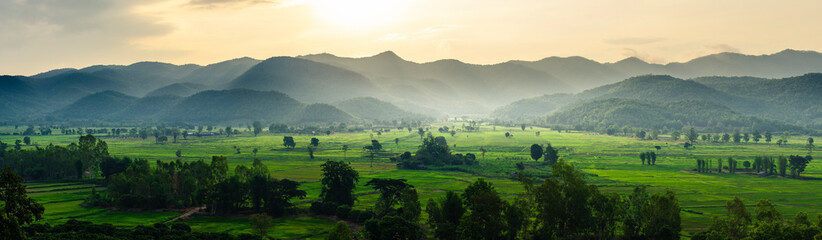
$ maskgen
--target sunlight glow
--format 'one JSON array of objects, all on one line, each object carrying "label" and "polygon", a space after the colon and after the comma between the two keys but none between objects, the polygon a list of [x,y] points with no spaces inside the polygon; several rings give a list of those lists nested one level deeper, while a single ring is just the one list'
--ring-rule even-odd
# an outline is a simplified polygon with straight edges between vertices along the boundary
[{"label": "sunlight glow", "polygon": [[319,17],[333,24],[353,28],[367,28],[382,25],[394,21],[399,20],[400,16],[408,2],[407,0],[393,0],[389,1],[385,0],[316,0],[311,2],[314,6]]}]

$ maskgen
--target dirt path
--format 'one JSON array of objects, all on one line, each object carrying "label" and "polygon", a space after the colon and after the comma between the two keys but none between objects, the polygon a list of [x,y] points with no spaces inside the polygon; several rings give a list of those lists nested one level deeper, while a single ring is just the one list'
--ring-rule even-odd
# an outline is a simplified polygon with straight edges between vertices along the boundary
[{"label": "dirt path", "polygon": [[180,219],[184,219],[189,217],[194,214],[205,209],[205,207],[203,206],[201,207],[197,207],[189,209],[184,213],[179,216],[178,216],[167,221],[164,223],[168,223],[173,222]]}]

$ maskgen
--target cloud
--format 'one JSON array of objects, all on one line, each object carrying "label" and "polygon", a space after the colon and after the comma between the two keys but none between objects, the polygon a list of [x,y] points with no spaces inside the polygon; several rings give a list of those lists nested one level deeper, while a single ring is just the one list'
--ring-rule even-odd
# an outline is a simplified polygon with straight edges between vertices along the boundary
[{"label": "cloud", "polygon": [[151,19],[131,13],[132,7],[142,3],[150,3],[155,1],[124,1],[90,0],[84,1],[43,0],[39,1],[0,1],[0,32],[19,34],[6,34],[0,35],[0,45],[9,46],[5,44],[23,44],[33,39],[41,39],[50,37],[69,38],[83,35],[90,36],[103,40],[124,41],[136,37],[159,35],[167,33],[173,30],[170,26],[156,22]]},{"label": "cloud", "polygon": [[627,37],[625,38],[606,39],[604,42],[609,44],[622,45],[640,45],[658,42],[665,40],[665,38],[651,38],[631,37]]},{"label": "cloud", "polygon": [[42,65],[51,67],[105,62],[116,59],[122,62],[125,58],[132,59],[148,54],[134,44],[136,40],[168,34],[174,30],[172,26],[136,12],[138,7],[157,3],[161,0],[2,0],[0,4],[0,38],[0,72],[23,72],[42,71]]},{"label": "cloud", "polygon": [[726,44],[718,44],[714,45],[706,45],[705,47],[710,50],[716,52],[721,52],[740,53],[740,49],[736,48]]}]

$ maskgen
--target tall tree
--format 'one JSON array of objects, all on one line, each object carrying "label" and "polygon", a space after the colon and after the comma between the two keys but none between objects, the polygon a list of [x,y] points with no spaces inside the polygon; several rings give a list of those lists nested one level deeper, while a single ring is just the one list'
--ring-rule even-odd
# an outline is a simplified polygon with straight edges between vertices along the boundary
[{"label": "tall tree", "polygon": [[552,147],[551,143],[547,143],[545,149],[544,153],[545,155],[544,161],[545,161],[549,164],[553,164],[557,162],[559,158],[559,156],[558,152],[556,148]]},{"label": "tall tree", "polygon": [[357,171],[352,168],[346,163],[342,161],[328,161],[321,165],[323,174],[322,182],[322,188],[320,196],[325,203],[334,203],[340,205],[344,205],[353,206],[355,198],[353,192],[359,179],[359,175]]},{"label": "tall tree", "polygon": [[253,132],[255,137],[260,133],[263,131],[263,127],[262,123],[258,121],[254,121],[252,125],[253,127]]},{"label": "tall tree", "polygon": [[542,146],[541,146],[537,144],[533,144],[530,149],[530,154],[532,159],[536,161],[543,157],[543,152]]},{"label": "tall tree", "polygon": [[0,175],[0,204],[0,236],[5,236],[2,238],[13,239],[26,239],[26,232],[21,228],[25,225],[37,220],[40,220],[44,211],[44,207],[31,198],[27,196],[26,187],[22,183],[23,179],[12,171],[10,167],[5,167]]},{"label": "tall tree", "polygon": [[433,229],[434,235],[437,239],[448,240],[454,240],[459,239],[456,230],[463,215],[466,211],[458,194],[452,191],[447,191],[445,197],[437,201],[429,198],[426,210],[428,214],[428,224],[431,229]]}]

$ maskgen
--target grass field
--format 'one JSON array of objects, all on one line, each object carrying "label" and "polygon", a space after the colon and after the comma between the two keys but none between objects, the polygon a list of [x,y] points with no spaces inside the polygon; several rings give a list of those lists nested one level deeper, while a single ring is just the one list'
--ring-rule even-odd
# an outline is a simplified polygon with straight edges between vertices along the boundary
[{"label": "grass field", "polygon": [[[233,137],[194,137],[187,139],[178,138],[178,143],[155,144],[153,139],[130,139],[101,136],[107,141],[112,155],[168,161],[176,159],[175,152],[181,149],[184,161],[203,159],[207,161],[214,155],[228,156],[231,169],[240,164],[250,165],[253,158],[259,158],[268,166],[274,177],[291,179],[302,183],[301,188],[309,194],[306,200],[317,199],[320,189],[320,164],[327,160],[349,160],[362,177],[356,192],[361,195],[355,209],[374,205],[377,196],[369,193],[372,189],[362,186],[371,178],[403,178],[419,189],[421,202],[442,196],[446,190],[460,191],[477,178],[484,177],[494,183],[499,192],[508,197],[522,191],[522,187],[509,177],[517,162],[526,162],[528,172],[538,176],[549,174],[547,167],[530,160],[529,148],[531,144],[551,143],[559,149],[562,157],[587,173],[590,181],[606,191],[627,193],[637,186],[645,185],[654,193],[670,189],[676,191],[682,210],[683,229],[690,233],[707,227],[713,216],[725,214],[725,202],[737,196],[743,199],[752,211],[758,199],[768,199],[775,203],[784,216],[790,218],[799,211],[808,212],[812,220],[822,209],[822,181],[766,177],[744,174],[693,173],[696,158],[711,159],[733,157],[742,163],[760,155],[770,156],[807,154],[804,144],[808,136],[792,136],[787,146],[779,147],[772,143],[723,143],[697,144],[695,149],[687,150],[682,147],[683,141],[675,142],[663,136],[664,141],[637,140],[632,138],[573,132],[561,133],[540,128],[527,129],[498,127],[483,127],[481,132],[459,132],[454,136],[436,133],[445,136],[454,153],[475,153],[481,164],[477,166],[463,166],[451,170],[399,170],[386,158],[393,153],[415,151],[420,143],[420,136],[413,132],[392,130],[386,133],[335,133],[329,136],[293,135],[298,147],[292,151],[282,148],[282,135],[262,134],[256,137],[248,133]],[[125,226],[162,222],[180,214],[173,212],[131,212],[79,207],[92,185],[81,182],[44,182],[28,184],[31,195],[46,206],[45,222],[58,223],[74,218]],[[307,217],[277,219],[271,230],[272,236],[286,238],[320,238],[334,224],[331,220]],[[247,219],[208,217],[200,216],[187,221],[193,228],[199,230],[237,233],[250,232]],[[32,136],[32,142],[40,146],[51,144],[64,145],[77,140],[78,136],[53,135],[49,136]],[[385,153],[372,164],[360,149],[373,138],[382,142]],[[654,146],[660,146],[656,166],[641,165],[637,153],[655,150]],[[822,163],[816,161],[809,164],[803,176],[822,178]],[[306,147],[313,136],[321,140],[314,159],[309,159]],[[13,143],[20,136],[0,135],[0,141]],[[344,153],[341,149],[344,144],[353,149]],[[480,146],[488,150],[483,158],[480,152]],[[513,138],[504,138],[505,131],[513,134]],[[254,148],[258,149],[257,155],[251,152]]]}]

